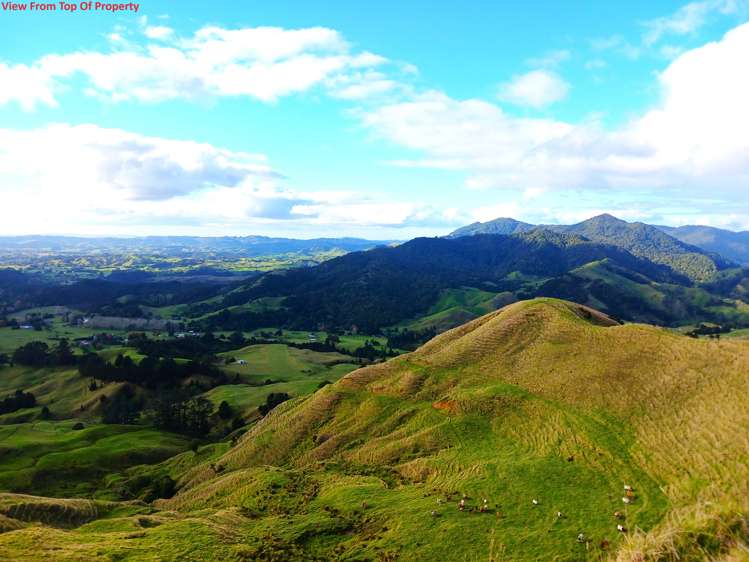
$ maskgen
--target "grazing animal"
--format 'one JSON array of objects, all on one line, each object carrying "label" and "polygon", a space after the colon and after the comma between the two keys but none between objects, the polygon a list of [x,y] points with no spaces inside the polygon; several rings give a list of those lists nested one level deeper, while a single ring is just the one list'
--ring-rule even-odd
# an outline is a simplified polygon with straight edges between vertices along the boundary
[{"label": "grazing animal", "polygon": [[581,543],[585,542],[585,536],[583,533],[579,533],[577,537],[577,542]]},{"label": "grazing animal", "polygon": [[625,504],[627,504],[631,503],[631,499],[627,497],[623,497],[622,500]]},{"label": "grazing animal", "polygon": [[557,514],[557,518],[562,518],[563,516],[562,512],[560,511],[558,511]]},{"label": "grazing animal", "polygon": [[625,533],[627,530],[623,525],[619,524],[617,526],[617,530],[622,533]]},{"label": "grazing animal", "polygon": [[539,505],[539,501],[537,499],[533,499],[532,502],[532,503],[534,506]]},{"label": "grazing animal", "polygon": [[624,519],[624,515],[621,512],[617,511],[614,514],[615,519],[620,520]]}]

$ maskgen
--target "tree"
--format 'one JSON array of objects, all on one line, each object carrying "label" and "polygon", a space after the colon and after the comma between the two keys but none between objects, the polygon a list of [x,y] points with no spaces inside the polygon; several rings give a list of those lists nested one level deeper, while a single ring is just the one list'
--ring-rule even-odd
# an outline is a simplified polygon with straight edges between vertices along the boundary
[{"label": "tree", "polygon": [[43,366],[49,363],[48,353],[49,347],[45,342],[37,341],[32,341],[16,349],[13,355],[13,362],[16,363],[29,366]]},{"label": "tree", "polygon": [[284,392],[275,393],[273,392],[266,397],[266,403],[259,406],[258,409],[261,415],[265,416],[273,409],[277,406],[290,398],[289,394]]},{"label": "tree", "polygon": [[52,352],[52,361],[54,364],[64,366],[75,365],[76,359],[70,347],[69,342],[65,337],[59,340],[57,345]]},{"label": "tree", "polygon": [[155,425],[161,429],[197,436],[202,436],[208,433],[210,429],[210,416],[213,410],[213,406],[207,399],[200,397],[182,400],[177,395],[167,396],[162,397],[155,409]]},{"label": "tree", "polygon": [[141,405],[130,385],[126,385],[115,395],[111,399],[102,403],[102,422],[109,424],[134,424],[137,420],[140,414]]},{"label": "tree", "polygon": [[220,403],[218,410],[218,414],[221,419],[227,420],[232,417],[233,411],[231,407],[225,400]]},{"label": "tree", "polygon": [[233,418],[231,426],[232,431],[234,431],[244,426],[245,422],[244,421],[240,416],[237,416]]},{"label": "tree", "polygon": [[245,343],[245,339],[243,333],[239,331],[236,331],[231,334],[229,341],[232,345],[239,347],[243,346]]},{"label": "tree", "polygon": [[36,404],[35,394],[23,392],[22,390],[16,390],[15,393],[8,396],[4,399],[0,401],[0,414],[10,413],[21,409],[34,407]]},{"label": "tree", "polygon": [[10,363],[10,356],[4,353],[0,353],[0,366],[2,366],[6,365]]}]

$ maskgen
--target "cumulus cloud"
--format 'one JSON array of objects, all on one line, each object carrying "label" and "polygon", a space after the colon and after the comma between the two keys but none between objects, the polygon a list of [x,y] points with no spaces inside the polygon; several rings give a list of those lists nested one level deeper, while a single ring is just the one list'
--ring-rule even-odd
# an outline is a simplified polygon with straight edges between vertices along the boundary
[{"label": "cumulus cloud", "polygon": [[51,78],[38,68],[21,64],[12,66],[0,62],[0,101],[0,105],[15,101],[26,111],[32,110],[38,105],[56,106],[57,102],[54,97]]},{"label": "cumulus cloud", "polygon": [[466,186],[476,188],[581,188],[585,189],[628,188],[705,188],[715,192],[745,189],[749,181],[749,115],[749,74],[742,71],[749,48],[749,23],[732,30],[720,40],[681,54],[658,77],[663,99],[654,109],[616,130],[606,130],[597,122],[571,123],[557,120],[519,118],[506,113],[498,105],[479,100],[456,100],[440,92],[427,93],[405,102],[389,104],[364,114],[364,123],[387,138],[424,154],[421,158],[397,161],[395,165],[467,171]]},{"label": "cumulus cloud", "polygon": [[295,29],[268,27],[233,29],[211,26],[201,28],[190,37],[178,37],[171,28],[164,26],[148,26],[145,19],[141,24],[148,43],[141,45],[125,40],[121,32],[110,34],[110,41],[117,47],[109,52],[82,51],[46,55],[30,65],[0,66],[0,81],[12,85],[0,93],[0,104],[15,100],[30,109],[39,103],[55,105],[54,86],[65,84],[81,77],[85,80],[84,92],[113,101],[135,100],[153,102],[178,98],[195,99],[219,96],[244,96],[270,103],[283,96],[306,91],[318,84],[353,73],[361,73],[357,90],[344,91],[342,96],[357,97],[384,90],[385,81],[378,79],[371,82],[363,71],[384,64],[386,59],[369,52],[355,52],[337,31],[322,27]]},{"label": "cumulus cloud", "polygon": [[145,28],[144,33],[148,38],[153,39],[166,39],[170,37],[174,34],[174,30],[172,28],[165,26],[149,26]]},{"label": "cumulus cloud", "polygon": [[389,226],[399,228],[427,225],[456,224],[455,217],[444,216],[438,208],[411,202],[395,202],[384,197],[344,191],[299,192],[287,186],[288,180],[270,165],[264,155],[227,150],[205,143],[146,136],[118,129],[109,129],[91,125],[55,124],[47,127],[21,131],[0,128],[0,197],[3,202],[3,220],[0,229],[3,233],[66,233],[74,225],[77,233],[142,232],[143,228],[176,228],[179,233],[204,227],[214,234],[218,231],[244,232],[263,224],[294,223],[321,225]]},{"label": "cumulus cloud", "polygon": [[510,81],[500,85],[498,95],[500,99],[517,105],[538,108],[546,106],[565,98],[569,90],[569,84],[559,77],[556,73],[544,70],[535,70],[524,74],[516,76]]},{"label": "cumulus cloud", "polygon": [[0,130],[0,172],[20,174],[41,184],[56,184],[58,189],[84,189],[90,197],[102,192],[116,194],[117,199],[160,201],[214,186],[234,187],[251,178],[276,178],[279,174],[271,169],[263,156],[215,148],[209,144],[144,136],[117,129],[107,129],[92,125],[52,125],[44,128],[24,131]]}]

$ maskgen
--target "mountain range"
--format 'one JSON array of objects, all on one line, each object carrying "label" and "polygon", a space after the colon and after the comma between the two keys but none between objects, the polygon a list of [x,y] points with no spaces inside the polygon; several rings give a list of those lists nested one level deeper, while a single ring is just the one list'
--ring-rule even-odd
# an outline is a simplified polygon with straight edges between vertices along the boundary
[{"label": "mountain range", "polygon": [[[347,254],[314,267],[267,273],[208,303],[196,306],[188,315],[201,318],[203,326],[215,329],[246,329],[275,325],[307,329],[361,330],[371,334],[388,327],[411,327],[444,329],[485,312],[490,301],[503,303],[541,296],[564,298],[589,305],[625,320],[677,325],[706,321],[742,326],[749,322],[749,273],[732,261],[677,240],[655,227],[638,223],[631,224],[606,215],[568,227],[557,226],[528,228],[503,219],[489,228],[493,232],[500,227],[514,234],[483,234],[461,235],[457,233],[445,238],[418,238],[397,246]],[[448,294],[473,301],[472,307],[439,305]]]},{"label": "mountain range", "polygon": [[[477,234],[512,234],[529,231],[538,228],[580,234],[592,240],[603,240],[620,245],[636,254],[646,257],[656,257],[661,254],[684,256],[678,260],[703,260],[693,255],[701,251],[721,256],[725,259],[744,265],[749,265],[749,231],[737,232],[705,226],[692,226],[672,227],[646,224],[640,222],[628,223],[609,214],[604,214],[574,225],[535,225],[508,218],[499,218],[485,222],[476,222],[456,230],[447,236],[453,238]],[[678,266],[679,261],[669,260]]]}]

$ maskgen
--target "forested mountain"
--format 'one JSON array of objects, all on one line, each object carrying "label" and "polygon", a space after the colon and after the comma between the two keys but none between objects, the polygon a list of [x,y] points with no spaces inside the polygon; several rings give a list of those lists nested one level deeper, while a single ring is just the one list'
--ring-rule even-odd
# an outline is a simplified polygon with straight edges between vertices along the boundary
[{"label": "forested mountain", "polygon": [[[629,223],[606,213],[573,225],[539,225],[534,228],[578,235],[592,241],[621,247],[636,256],[671,267],[674,271],[685,275],[694,281],[704,282],[714,279],[718,271],[732,267],[730,260],[679,240],[656,227],[639,222]],[[499,223],[492,221],[470,225],[454,231],[449,237],[454,237],[492,233],[498,225],[512,225],[512,219],[497,219]],[[529,229],[534,227],[525,223],[518,223],[518,228]]]},{"label": "forested mountain", "polygon": [[[211,303],[197,306],[193,312],[201,315],[204,326],[215,329],[246,329],[278,325],[297,328],[356,329],[371,333],[426,313],[445,290],[468,287],[506,296],[511,300],[541,296],[555,296],[592,304],[624,319],[671,324],[700,319],[741,323],[744,319],[735,302],[724,299],[743,278],[733,276],[711,292],[698,287],[686,276],[665,265],[634,255],[621,247],[592,241],[576,235],[538,229],[514,235],[479,235],[454,238],[419,238],[396,247],[354,253],[331,260],[316,267],[269,273]],[[261,306],[271,300],[278,306]]]},{"label": "forested mountain", "polygon": [[526,223],[509,218],[499,218],[482,223],[476,222],[458,229],[447,236],[453,238],[477,234],[504,234],[506,235],[526,232],[536,227],[532,224]]},{"label": "forested mountain", "polygon": [[744,265],[749,265],[749,231],[736,232],[712,227],[695,225],[678,227],[657,226],[659,229],[683,242],[723,256]]}]

